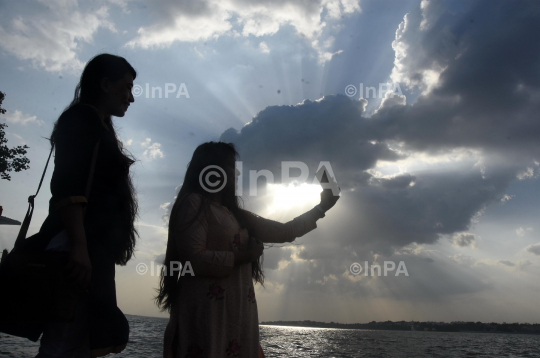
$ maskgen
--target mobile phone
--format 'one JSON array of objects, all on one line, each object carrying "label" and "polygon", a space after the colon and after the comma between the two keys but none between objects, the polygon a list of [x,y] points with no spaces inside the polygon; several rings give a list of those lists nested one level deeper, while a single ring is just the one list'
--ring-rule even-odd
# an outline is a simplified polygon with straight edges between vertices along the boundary
[{"label": "mobile phone", "polygon": [[[330,190],[337,195],[340,191],[336,180],[326,168],[326,167],[322,166],[318,171],[316,174],[316,176],[319,182],[325,191],[326,190]],[[323,184],[327,184],[325,185],[323,187]]]}]

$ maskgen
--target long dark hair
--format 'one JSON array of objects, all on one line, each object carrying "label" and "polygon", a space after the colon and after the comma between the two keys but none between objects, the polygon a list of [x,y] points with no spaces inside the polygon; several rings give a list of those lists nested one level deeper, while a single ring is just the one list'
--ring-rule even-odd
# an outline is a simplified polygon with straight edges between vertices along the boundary
[{"label": "long dark hair", "polygon": [[[110,54],[103,53],[96,56],[87,63],[83,71],[79,82],[76,87],[73,100],[64,110],[60,116],[76,105],[82,103],[97,106],[104,94],[101,88],[101,79],[105,77],[114,82],[124,77],[126,73],[130,73],[135,80],[137,71],[122,57]],[[135,198],[135,190],[129,172],[129,168],[136,161],[130,152],[125,149],[122,142],[117,135],[116,129],[112,121],[111,116],[103,119],[108,129],[116,137],[118,149],[121,154],[121,166],[124,173],[126,174],[129,191],[126,204],[127,218],[126,222],[129,232],[128,239],[118,243],[118,249],[115,255],[115,264],[124,265],[132,258],[134,252],[138,233],[134,225],[134,222],[138,212],[138,204]],[[57,130],[59,121],[57,120],[54,125],[50,139],[51,147],[56,142]]]},{"label": "long dark hair", "polygon": [[[175,217],[175,214],[189,194],[196,193],[203,195],[203,202],[198,212],[192,220],[184,225],[180,231],[186,230],[201,214],[205,215],[208,211],[210,203],[208,196],[208,192],[201,186],[199,179],[200,174],[204,168],[211,165],[215,165],[224,168],[228,160],[233,156],[238,161],[239,155],[232,143],[218,142],[211,141],[199,145],[196,149],[191,160],[188,165],[183,184],[178,194],[171,211],[170,217]],[[178,277],[176,272],[174,276],[166,271],[172,261],[178,261],[175,243],[171,238],[171,222],[169,225],[169,234],[164,262],[164,266],[161,271],[160,285],[157,290],[158,294],[155,298],[156,304],[160,307],[162,311],[169,311],[178,294],[176,289]],[[222,203],[236,218],[241,228],[247,227],[246,223],[245,212],[240,206],[240,198],[236,196],[234,187],[226,187],[223,190]],[[252,277],[255,283],[264,284],[264,275],[262,269],[262,255],[256,262],[252,262]]]}]

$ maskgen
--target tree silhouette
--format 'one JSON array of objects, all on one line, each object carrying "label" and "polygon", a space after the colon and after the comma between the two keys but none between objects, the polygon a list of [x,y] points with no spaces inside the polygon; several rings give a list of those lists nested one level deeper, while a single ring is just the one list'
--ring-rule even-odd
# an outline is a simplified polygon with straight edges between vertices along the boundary
[{"label": "tree silhouette", "polygon": [[5,94],[0,91],[0,114],[5,114],[6,110],[2,108],[2,104],[5,97]]},{"label": "tree silhouette", "polygon": [[[6,144],[5,133],[4,128],[9,127],[4,123],[0,123],[0,175],[1,179],[11,180],[11,176],[8,173],[12,171],[19,172],[23,170],[29,169],[29,159],[25,157],[26,151],[29,147],[27,145],[14,147],[15,148],[8,148]],[[4,93],[0,92],[0,114],[5,114],[6,110],[2,108],[2,103],[5,97]]]}]

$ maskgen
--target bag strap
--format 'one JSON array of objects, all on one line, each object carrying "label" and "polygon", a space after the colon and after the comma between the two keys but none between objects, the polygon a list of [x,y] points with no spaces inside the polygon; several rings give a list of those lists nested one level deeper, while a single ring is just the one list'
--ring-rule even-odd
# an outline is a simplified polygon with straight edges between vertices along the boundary
[{"label": "bag strap", "polygon": [[[34,209],[34,199],[38,194],[42,184],[52,153],[54,149],[55,145],[53,144],[42,175],[37,191],[35,195],[31,195],[28,199],[29,205],[25,218],[22,224],[14,246],[17,247],[21,245],[26,238],[27,233],[33,213]],[[87,182],[85,194],[88,201],[90,194],[97,158],[101,138],[96,144],[93,153],[90,170],[89,176]],[[86,206],[83,210],[83,216],[86,211]]]},{"label": "bag strap", "polygon": [[38,194],[42,184],[49,162],[53,151],[55,146],[53,143],[44,169],[35,195],[29,196],[28,200],[29,206],[19,232],[19,233],[15,242],[15,247],[19,246],[26,237],[30,222],[33,214],[34,208],[34,199]]}]

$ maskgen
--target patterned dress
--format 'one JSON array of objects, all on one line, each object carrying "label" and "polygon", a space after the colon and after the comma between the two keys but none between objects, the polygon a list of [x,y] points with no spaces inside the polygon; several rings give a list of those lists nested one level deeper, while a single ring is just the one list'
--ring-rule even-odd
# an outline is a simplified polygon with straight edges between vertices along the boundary
[{"label": "patterned dress", "polygon": [[171,309],[170,319],[165,332],[164,343],[164,358],[259,358],[259,328],[256,298],[251,273],[251,263],[234,267],[234,252],[246,250],[250,235],[256,237],[266,243],[281,243],[290,242],[316,228],[316,221],[323,215],[315,208],[286,223],[269,220],[248,212],[248,225],[250,233],[246,228],[242,229],[233,214],[225,207],[210,200],[209,211],[204,210],[195,222],[186,230],[179,234],[178,227],[194,218],[203,202],[203,195],[192,193],[187,197],[179,208],[171,214],[169,230],[169,244],[175,244],[180,262],[184,265],[188,260],[193,268],[194,276],[187,272],[179,278],[177,299]]}]

